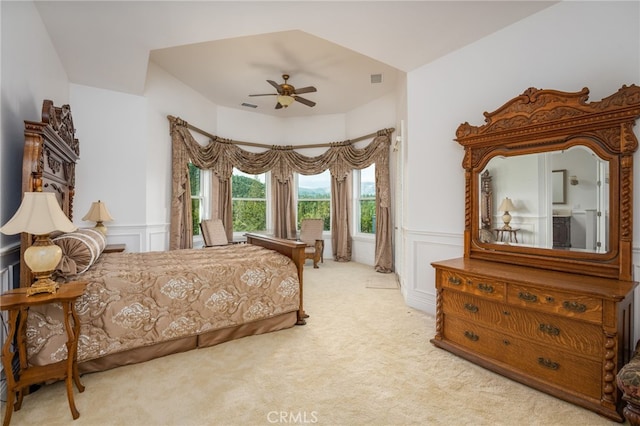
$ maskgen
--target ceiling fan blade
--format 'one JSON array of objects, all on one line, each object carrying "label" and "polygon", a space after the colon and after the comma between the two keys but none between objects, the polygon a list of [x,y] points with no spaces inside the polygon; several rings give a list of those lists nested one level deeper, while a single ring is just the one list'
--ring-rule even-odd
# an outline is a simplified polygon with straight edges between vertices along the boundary
[{"label": "ceiling fan blade", "polygon": [[316,105],[316,103],[307,99],[303,98],[299,96],[294,96],[295,100],[304,104],[310,107],[312,107]]},{"label": "ceiling fan blade", "polygon": [[282,89],[280,85],[274,81],[272,80],[265,80],[270,84],[277,90],[278,94],[282,94]]},{"label": "ceiling fan blade", "polygon": [[248,96],[250,97],[263,96],[276,96],[279,94],[249,94]]},{"label": "ceiling fan blade", "polygon": [[316,92],[317,90],[316,88],[312,86],[307,86],[309,87],[297,88],[296,87],[295,92],[296,94],[300,94],[307,93]]},{"label": "ceiling fan blade", "polygon": [[275,109],[281,109],[284,107],[279,103],[280,102],[276,103]]}]

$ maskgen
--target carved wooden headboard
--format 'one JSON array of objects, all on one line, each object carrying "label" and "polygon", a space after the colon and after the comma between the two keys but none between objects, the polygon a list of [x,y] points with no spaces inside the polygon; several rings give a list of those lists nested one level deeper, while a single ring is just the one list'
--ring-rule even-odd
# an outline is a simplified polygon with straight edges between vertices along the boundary
[{"label": "carved wooden headboard", "polygon": [[[25,121],[25,140],[22,173],[22,193],[40,191],[54,193],[66,215],[73,220],[73,201],[75,185],[75,168],[79,155],[79,142],[75,137],[75,131],[69,104],[57,108],[51,100],[44,100],[42,110],[42,118],[40,122]],[[21,241],[21,262],[20,287],[27,287],[31,285],[32,279],[31,273],[23,262],[24,252],[32,243],[33,237],[28,234],[22,234]]]}]

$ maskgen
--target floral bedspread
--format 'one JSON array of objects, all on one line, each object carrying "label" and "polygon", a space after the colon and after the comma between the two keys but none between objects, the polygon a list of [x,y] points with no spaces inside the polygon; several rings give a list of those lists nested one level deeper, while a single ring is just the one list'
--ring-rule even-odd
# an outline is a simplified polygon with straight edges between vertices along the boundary
[{"label": "floral bedspread", "polygon": [[[295,265],[290,259],[276,252],[249,243],[219,247],[140,253],[104,253],[88,271],[80,275],[68,277],[67,281],[81,280],[90,282],[76,304],[80,322],[80,333],[78,345],[78,361],[80,362],[139,347],[199,334],[204,332],[268,318],[297,310],[299,306],[299,282]],[[66,336],[63,325],[61,304],[54,304],[30,309],[27,325],[27,342],[29,362],[34,365],[49,364],[66,358]]]}]

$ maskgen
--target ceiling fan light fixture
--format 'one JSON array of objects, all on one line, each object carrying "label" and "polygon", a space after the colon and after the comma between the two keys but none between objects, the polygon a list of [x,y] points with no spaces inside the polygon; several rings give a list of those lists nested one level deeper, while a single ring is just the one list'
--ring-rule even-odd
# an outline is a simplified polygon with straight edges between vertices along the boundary
[{"label": "ceiling fan light fixture", "polygon": [[286,95],[279,95],[277,98],[278,103],[284,107],[285,108],[286,108],[294,102],[295,100],[292,96]]}]

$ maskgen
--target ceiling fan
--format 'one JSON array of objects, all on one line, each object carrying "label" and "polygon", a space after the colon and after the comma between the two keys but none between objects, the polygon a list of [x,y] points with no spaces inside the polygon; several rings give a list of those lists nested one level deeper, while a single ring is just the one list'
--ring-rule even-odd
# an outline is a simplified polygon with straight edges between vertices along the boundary
[{"label": "ceiling fan", "polygon": [[265,94],[250,94],[249,97],[262,96],[277,96],[277,103],[274,109],[286,108],[295,101],[299,102],[310,107],[316,106],[316,103],[305,98],[299,96],[299,94],[315,92],[318,90],[315,87],[309,86],[297,89],[286,81],[291,77],[287,74],[283,74],[284,83],[278,84],[272,80],[265,80],[276,89],[277,93]]}]

